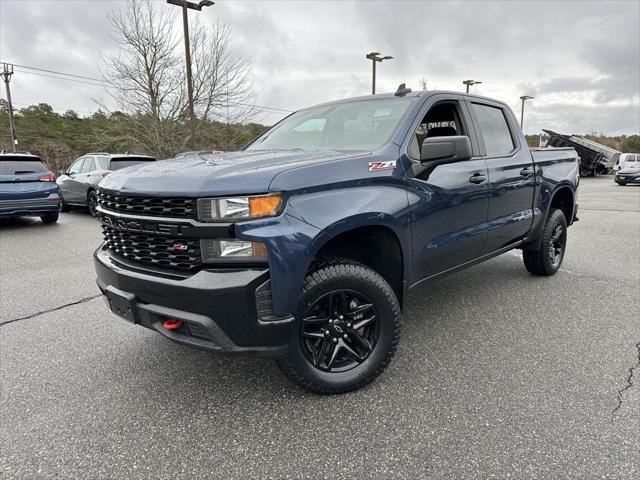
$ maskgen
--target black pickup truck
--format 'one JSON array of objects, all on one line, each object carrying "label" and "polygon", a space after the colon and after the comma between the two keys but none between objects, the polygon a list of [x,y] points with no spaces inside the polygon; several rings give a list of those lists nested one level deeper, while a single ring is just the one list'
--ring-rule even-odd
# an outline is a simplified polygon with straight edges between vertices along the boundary
[{"label": "black pickup truck", "polygon": [[511,110],[503,103],[483,97],[443,91],[415,92],[401,88],[395,93],[344,100],[305,109],[290,115],[239,152],[190,155],[113,172],[99,184],[97,211],[104,230],[104,243],[95,253],[96,280],[114,313],[181,344],[220,353],[261,356],[276,359],[282,372],[297,385],[320,394],[340,393],[358,388],[375,379],[391,360],[399,341],[401,312],[410,288],[517,248],[523,250],[524,266],[534,275],[552,275],[560,268],[565,252],[568,226],[576,219],[579,166],[574,148],[530,150]]}]

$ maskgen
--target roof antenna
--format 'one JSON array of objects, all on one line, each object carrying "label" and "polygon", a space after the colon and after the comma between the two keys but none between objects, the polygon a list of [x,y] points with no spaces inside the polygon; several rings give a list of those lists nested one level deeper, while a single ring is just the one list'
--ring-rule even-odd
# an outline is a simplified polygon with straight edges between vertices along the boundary
[{"label": "roof antenna", "polygon": [[403,83],[399,85],[398,88],[394,94],[396,96],[404,96],[412,91],[410,88],[407,88],[405,83]]}]

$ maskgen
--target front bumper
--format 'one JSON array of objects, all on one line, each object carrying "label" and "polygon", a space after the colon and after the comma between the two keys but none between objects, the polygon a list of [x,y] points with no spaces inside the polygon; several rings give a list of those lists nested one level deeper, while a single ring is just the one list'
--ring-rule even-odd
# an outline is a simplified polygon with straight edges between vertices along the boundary
[{"label": "front bumper", "polygon": [[[124,308],[129,310],[128,320],[157,332],[177,343],[221,354],[277,358],[286,356],[293,317],[276,317],[263,315],[264,308],[257,309],[256,289],[262,306],[269,283],[269,270],[247,269],[203,270],[186,279],[174,278],[128,269],[101,247],[93,254],[99,289],[109,297],[126,303]],[[162,326],[167,319],[183,320],[183,327],[177,330],[168,330]],[[115,300],[109,303],[112,310],[118,310],[114,304]]]},{"label": "front bumper", "polygon": [[616,175],[614,180],[618,183],[640,183],[640,174],[627,174],[625,175]]},{"label": "front bumper", "polygon": [[19,216],[40,215],[59,211],[60,207],[60,200],[57,193],[53,193],[43,198],[43,197],[27,199],[12,199],[0,200],[0,216]]}]

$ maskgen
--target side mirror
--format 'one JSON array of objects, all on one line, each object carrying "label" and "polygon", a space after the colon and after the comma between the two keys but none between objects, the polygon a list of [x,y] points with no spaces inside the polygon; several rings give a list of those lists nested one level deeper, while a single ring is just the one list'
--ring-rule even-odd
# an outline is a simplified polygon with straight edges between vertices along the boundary
[{"label": "side mirror", "polygon": [[420,159],[421,163],[434,163],[438,165],[448,163],[464,160],[471,158],[472,152],[470,140],[468,136],[445,136],[443,137],[432,137],[424,139],[421,149],[421,154]]},{"label": "side mirror", "polygon": [[60,169],[59,168],[58,173],[60,176],[65,175],[66,175],[66,170],[64,169]]}]

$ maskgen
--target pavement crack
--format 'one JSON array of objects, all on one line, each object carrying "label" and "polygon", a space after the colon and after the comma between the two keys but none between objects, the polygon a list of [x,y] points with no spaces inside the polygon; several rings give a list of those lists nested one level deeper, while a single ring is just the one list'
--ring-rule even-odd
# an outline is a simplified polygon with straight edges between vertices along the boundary
[{"label": "pavement crack", "polygon": [[7,320],[3,322],[0,322],[0,327],[16,322],[30,319],[56,311],[72,306],[88,302],[93,300],[101,296],[101,294],[90,296],[76,301],[65,304],[44,310],[23,317]]},{"label": "pavement crack", "polygon": [[637,363],[628,369],[628,374],[626,384],[623,388],[618,391],[617,396],[618,403],[611,413],[613,422],[616,412],[622,407],[623,401],[624,392],[628,390],[634,386],[633,380],[634,374],[636,368],[640,367],[640,342],[635,346],[638,352],[638,359]]}]

